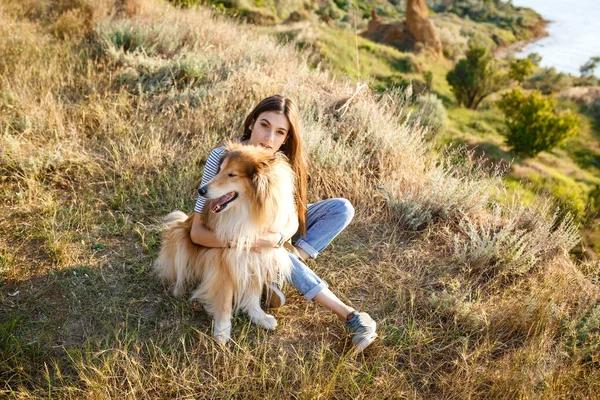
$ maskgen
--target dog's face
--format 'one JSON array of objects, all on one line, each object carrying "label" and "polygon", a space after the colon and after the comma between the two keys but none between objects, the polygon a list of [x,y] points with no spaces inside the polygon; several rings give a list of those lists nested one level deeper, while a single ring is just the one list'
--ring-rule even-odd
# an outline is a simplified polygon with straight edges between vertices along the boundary
[{"label": "dog's face", "polygon": [[213,213],[219,213],[233,206],[239,199],[252,199],[260,204],[268,183],[268,178],[263,172],[275,157],[266,150],[254,146],[240,145],[230,145],[220,167],[218,174],[204,186],[200,188],[199,193],[204,197],[211,200],[208,205]]}]

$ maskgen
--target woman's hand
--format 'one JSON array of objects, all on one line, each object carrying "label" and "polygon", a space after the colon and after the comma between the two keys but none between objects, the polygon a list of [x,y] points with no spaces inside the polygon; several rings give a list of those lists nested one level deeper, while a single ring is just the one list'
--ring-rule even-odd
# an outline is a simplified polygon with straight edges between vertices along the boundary
[{"label": "woman's hand", "polygon": [[276,247],[280,240],[282,236],[278,233],[270,232],[260,234],[255,241],[252,246],[252,250],[256,251],[260,251],[261,249],[268,248],[272,248]]},{"label": "woman's hand", "polygon": [[228,244],[223,242],[217,238],[213,231],[207,228],[204,224],[200,213],[195,213],[190,234],[190,237],[193,243],[206,247],[214,248],[219,247],[228,247]]}]

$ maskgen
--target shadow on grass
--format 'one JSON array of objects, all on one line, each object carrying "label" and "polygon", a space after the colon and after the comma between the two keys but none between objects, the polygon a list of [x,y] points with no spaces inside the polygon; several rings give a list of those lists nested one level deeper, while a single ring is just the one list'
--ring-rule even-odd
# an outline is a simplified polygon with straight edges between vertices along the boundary
[{"label": "shadow on grass", "polygon": [[591,107],[581,106],[579,110],[582,114],[589,118],[591,122],[592,134],[598,139],[600,139],[600,109],[596,110]]},{"label": "shadow on grass", "polygon": [[20,387],[33,390],[47,383],[50,366],[52,377],[63,376],[77,382],[77,374],[74,370],[74,355],[82,355],[121,347],[121,340],[143,344],[149,341],[171,345],[175,344],[183,338],[188,341],[198,340],[198,336],[211,337],[211,319],[200,306],[192,305],[187,301],[174,298],[151,270],[151,258],[147,256],[133,261],[116,255],[109,249],[104,252],[106,256],[101,266],[91,266],[83,265],[58,271],[51,271],[28,280],[16,282],[4,282],[2,300],[0,306],[0,392],[4,390],[12,391]]},{"label": "shadow on grass", "polygon": [[[211,379],[226,385],[229,378],[220,381],[219,373],[227,374],[236,372],[235,368],[213,365],[216,358],[247,363],[249,369],[262,356],[277,361],[282,351],[292,354],[302,353],[304,357],[318,357],[323,352],[337,356],[347,354],[353,345],[344,335],[343,324],[337,324],[330,329],[324,329],[323,324],[333,318],[333,314],[301,311],[306,307],[313,307],[289,287],[285,291],[293,297],[289,305],[273,312],[281,324],[276,333],[266,331],[250,322],[249,318],[241,313],[235,315],[232,322],[232,341],[222,349],[212,340],[212,319],[200,304],[173,297],[168,288],[154,275],[151,265],[157,254],[158,243],[142,250],[144,244],[133,238],[120,238],[117,243],[103,245],[96,255],[102,262],[98,266],[83,265],[43,274],[27,280],[4,282],[0,305],[0,398],[4,393],[40,394],[48,387],[59,393],[86,390],[88,378],[97,383],[123,375],[133,377],[139,372],[160,371],[159,381],[170,379],[169,374],[185,373],[186,368],[205,377],[196,385],[201,386]],[[106,390],[122,390],[123,382],[110,383]],[[272,363],[265,361],[256,368],[269,367]]]},{"label": "shadow on grass", "polygon": [[434,90],[433,93],[440,99],[441,99],[444,106],[444,107],[448,108],[452,107],[456,107],[456,103],[455,100],[439,92]]},{"label": "shadow on grass", "polygon": [[524,161],[525,160],[509,151],[504,150],[496,144],[487,141],[475,143],[464,139],[456,139],[451,143],[455,146],[464,145],[469,151],[473,151],[476,157],[481,157],[484,165],[501,164],[502,166],[506,166]]}]

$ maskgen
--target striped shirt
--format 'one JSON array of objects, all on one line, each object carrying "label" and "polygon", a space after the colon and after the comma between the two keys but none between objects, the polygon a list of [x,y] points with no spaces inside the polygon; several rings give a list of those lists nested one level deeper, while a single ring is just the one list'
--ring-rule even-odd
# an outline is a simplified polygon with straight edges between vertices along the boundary
[{"label": "striped shirt", "polygon": [[[225,151],[225,147],[218,147],[212,150],[206,162],[204,169],[203,174],[199,188],[207,184],[219,171],[220,167]],[[201,213],[206,201],[205,198],[199,195],[196,203],[194,208],[194,212]]]}]

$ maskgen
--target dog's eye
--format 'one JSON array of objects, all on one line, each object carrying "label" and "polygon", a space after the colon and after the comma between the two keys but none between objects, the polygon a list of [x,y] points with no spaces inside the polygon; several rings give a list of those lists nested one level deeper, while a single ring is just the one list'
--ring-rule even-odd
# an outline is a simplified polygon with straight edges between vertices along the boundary
[{"label": "dog's eye", "polygon": [[229,177],[235,177],[236,175],[232,173],[228,174]]}]

